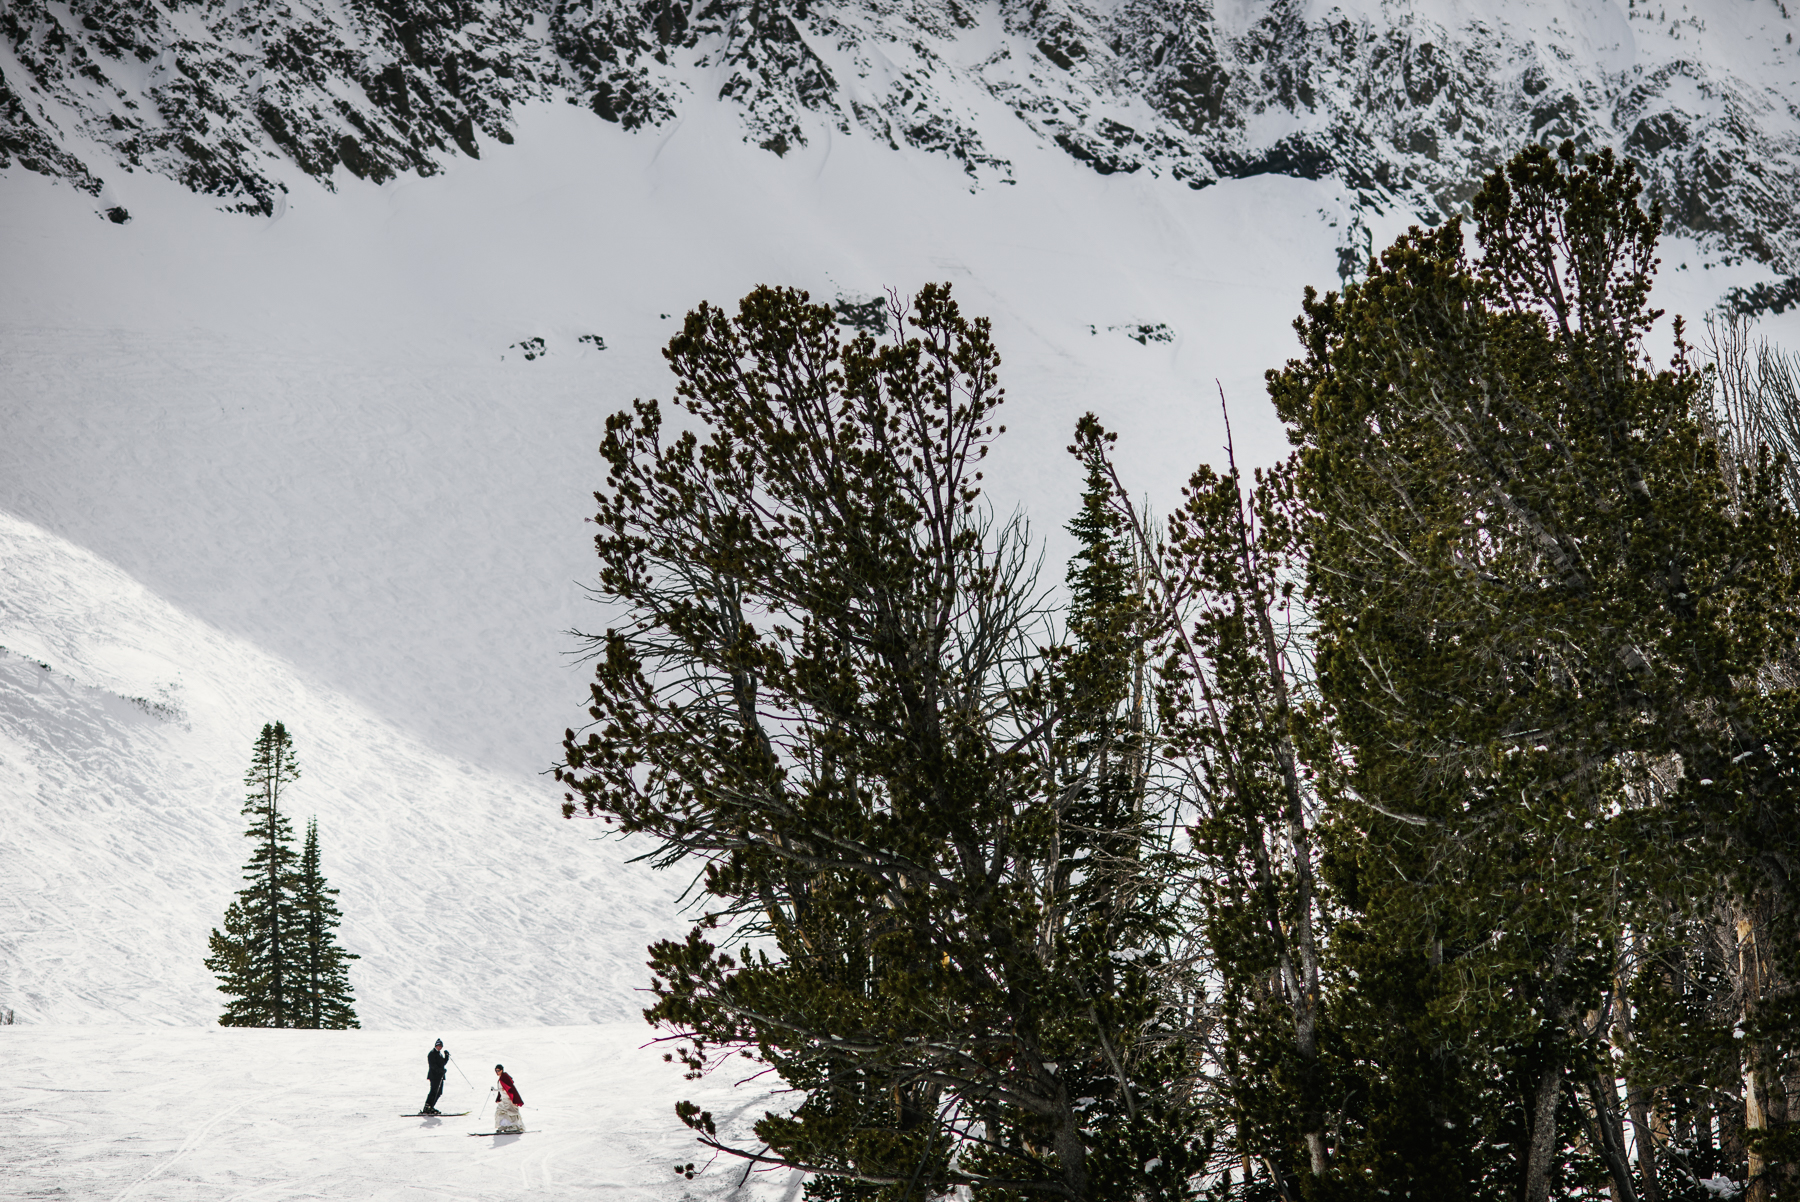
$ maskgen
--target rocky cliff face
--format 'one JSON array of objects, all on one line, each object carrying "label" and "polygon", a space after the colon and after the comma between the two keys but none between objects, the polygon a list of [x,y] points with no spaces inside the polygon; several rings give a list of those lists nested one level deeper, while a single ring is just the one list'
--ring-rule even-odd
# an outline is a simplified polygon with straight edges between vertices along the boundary
[{"label": "rocky cliff face", "polygon": [[[966,170],[972,188],[1010,183],[1011,164],[992,148],[995,121],[1014,121],[1102,174],[1146,172],[1200,188],[1222,177],[1268,172],[1340,179],[1369,206],[1407,205],[1430,219],[1458,211],[1490,168],[1530,139],[1615,147],[1639,160],[1674,232],[1696,236],[1717,257],[1751,259],[1784,276],[1800,275],[1800,54],[1785,0],[1461,3],[1271,0],[315,0],[10,0],[0,11],[0,167],[61,175],[89,192],[116,221],[129,216],[108,201],[105,182],[120,172],[157,171],[242,212],[272,213],[293,166],[330,184],[338,167],[370,180],[435,171],[448,156],[481,154],[481,138],[507,144],[512,111],[527,100],[563,100],[632,130],[666,124],[708,92],[739,110],[746,139],[780,156],[830,131],[943,154]],[[1800,286],[1773,286],[1737,300],[1742,306],[1779,305]],[[1349,243],[1345,271],[1369,249]]]}]

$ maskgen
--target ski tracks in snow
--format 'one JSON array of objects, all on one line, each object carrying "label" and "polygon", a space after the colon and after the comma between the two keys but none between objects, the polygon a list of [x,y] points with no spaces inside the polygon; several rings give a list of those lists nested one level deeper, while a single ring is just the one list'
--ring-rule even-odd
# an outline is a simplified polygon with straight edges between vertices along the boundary
[{"label": "ski tracks in snow", "polygon": [[[486,1202],[515,1197],[558,1199],[601,1197],[635,1202],[796,1202],[798,1174],[757,1172],[744,1182],[741,1167],[720,1157],[691,1181],[669,1180],[673,1164],[706,1159],[672,1111],[677,1098],[690,1098],[719,1114],[727,1137],[748,1142],[753,1120],[790,1099],[716,1079],[689,1083],[650,1046],[640,1023],[586,1027],[361,1031],[15,1026],[0,1028],[0,1052],[15,1090],[0,1100],[0,1127],[12,1135],[0,1149],[0,1175],[7,1197],[52,1195],[66,1202],[338,1202]],[[528,1097],[526,1135],[470,1141],[465,1132],[489,1120],[491,1111],[422,1126],[398,1114],[422,1084],[423,1052],[440,1035],[470,1064],[506,1063]]]},{"label": "ski tracks in snow", "polygon": [[220,1122],[243,1109],[243,1102],[218,1112],[209,1120],[191,1132],[179,1149],[156,1167],[129,1185],[114,1198],[112,1202],[122,1202],[133,1195],[147,1182],[160,1175],[184,1156],[193,1151]]}]

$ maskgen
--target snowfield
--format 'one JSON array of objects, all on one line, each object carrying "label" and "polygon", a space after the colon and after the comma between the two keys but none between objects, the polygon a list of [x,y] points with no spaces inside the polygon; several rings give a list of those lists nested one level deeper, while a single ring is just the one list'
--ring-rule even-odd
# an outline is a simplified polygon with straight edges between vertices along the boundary
[{"label": "snowfield", "polygon": [[[722,1129],[744,1134],[769,1100],[762,1089],[730,1091],[726,1080],[685,1083],[655,1048],[645,1049],[642,1024],[471,1030],[313,1032],[208,1028],[151,1028],[118,1023],[102,1027],[0,1027],[0,1054],[8,1084],[0,1108],[0,1193],[9,1198],[282,1202],[289,1199],[474,1200],[519,1197],[795,1202],[800,1175],[785,1171],[745,1174],[725,1157],[691,1181],[674,1173],[675,1164],[705,1165],[704,1150],[674,1117],[671,1097],[690,1097],[713,1109]],[[492,1106],[481,1102],[495,1062],[505,1063],[525,1099],[526,1135],[469,1138],[467,1132],[492,1131]],[[472,1110],[466,1117],[402,1118],[424,1100],[424,1054],[440,1036],[452,1050],[452,1068],[440,1110]]]},{"label": "snowfield", "polygon": [[[966,177],[938,157],[838,136],[781,158],[741,143],[731,110],[700,107],[672,130],[635,137],[569,107],[543,104],[524,113],[517,144],[452,162],[443,175],[374,187],[345,175],[335,196],[301,175],[274,220],[213,212],[204,200],[154,176],[134,176],[130,225],[96,220],[85,195],[22,172],[0,182],[0,507],[106,557],[172,603],[312,672],[444,751],[518,773],[544,769],[585,694],[562,631],[597,621],[578,585],[593,576],[589,517],[605,417],[640,396],[670,398],[663,346],[702,299],[730,307],[757,283],[799,285],[827,304],[949,279],[966,311],[994,319],[1009,400],[989,479],[1002,512],[1022,503],[1043,532],[1060,535],[1080,485],[1063,449],[1081,412],[1093,408],[1115,427],[1142,486],[1164,495],[1223,443],[1215,377],[1234,401],[1241,449],[1260,462],[1284,446],[1262,399],[1261,371],[1292,354],[1291,322],[1304,284],[1337,285],[1336,223],[1347,219],[1336,185],[1270,176],[1194,191],[1172,181],[1100,176],[1018,133],[1019,185],[971,192]],[[529,361],[518,344],[540,337],[545,354]]]},{"label": "snowfield", "polygon": [[619,843],[596,842],[599,823],[562,820],[551,785],[433,754],[365,709],[303,680],[291,667],[180,612],[98,558],[14,517],[0,516],[0,692],[0,967],[6,1005],[25,1023],[201,1024],[215,1020],[224,1003],[202,961],[252,845],[239,812],[250,745],[263,723],[281,717],[294,735],[302,776],[286,795],[296,827],[318,815],[324,868],[347,916],[341,941],[364,958],[350,969],[364,1026],[415,1028],[420,1022],[496,1026],[618,1021],[641,1011],[645,944],[685,930],[672,902],[678,881],[627,863]]}]

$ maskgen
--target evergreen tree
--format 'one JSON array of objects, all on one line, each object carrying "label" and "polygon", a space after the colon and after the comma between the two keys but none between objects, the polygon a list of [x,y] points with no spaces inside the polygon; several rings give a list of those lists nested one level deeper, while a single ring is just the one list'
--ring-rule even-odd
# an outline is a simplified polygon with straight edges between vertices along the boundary
[{"label": "evergreen tree", "polygon": [[254,745],[252,761],[244,779],[248,790],[242,813],[252,820],[244,835],[256,844],[242,876],[247,884],[227,911],[224,933],[215,928],[208,940],[213,954],[205,963],[221,979],[220,990],[232,998],[219,1022],[225,1026],[290,1027],[301,1025],[305,1014],[305,975],[304,940],[296,904],[296,855],[291,824],[280,808],[283,793],[300,775],[288,732],[282,723],[265,724]]},{"label": "evergreen tree", "polygon": [[1061,788],[1058,818],[1059,889],[1069,890],[1081,922],[1092,925],[1094,935],[1113,947],[1149,947],[1158,942],[1158,923],[1166,920],[1152,877],[1156,847],[1145,844],[1147,783],[1154,734],[1145,651],[1154,629],[1145,596],[1142,565],[1126,519],[1117,510],[1099,438],[1084,437],[1071,449],[1087,473],[1081,511],[1066,526],[1079,545],[1067,569],[1069,646],[1055,648],[1055,687],[1061,716],[1053,746]]},{"label": "evergreen tree", "polygon": [[261,1012],[250,1010],[248,999],[264,997],[266,991],[260,965],[253,960],[251,950],[256,932],[241,896],[229,904],[224,916],[222,932],[215,927],[209,935],[210,956],[204,963],[219,979],[219,990],[235,1000],[220,1021],[221,1025],[239,1025],[260,1026],[269,1024],[249,1020],[262,1017]]},{"label": "evergreen tree", "polygon": [[354,999],[348,979],[348,961],[360,958],[338,946],[334,932],[343,918],[334,900],[339,891],[327,885],[321,870],[316,817],[310,821],[295,883],[294,909],[298,919],[299,948],[298,959],[305,969],[299,1009],[301,1020],[294,1025],[315,1029],[340,1029],[360,1027],[353,1006]]},{"label": "evergreen tree", "polygon": [[1142,728],[1144,633],[1148,621],[1138,569],[1139,559],[1126,519],[1118,512],[1104,448],[1111,437],[1086,419],[1077,432],[1078,443],[1068,448],[1085,469],[1081,511],[1065,527],[1080,544],[1066,571],[1069,600],[1069,632],[1075,643],[1075,661],[1062,675],[1073,687],[1070,724],[1086,721],[1099,735],[1117,725],[1121,709],[1130,730]]},{"label": "evergreen tree", "polygon": [[[1797,638],[1791,590],[1795,524],[1767,457],[1725,470],[1708,429],[1704,379],[1681,346],[1667,370],[1653,370],[1643,350],[1657,223],[1628,164],[1533,146],[1491,178],[1474,202],[1478,262],[1465,260],[1461,222],[1405,236],[1342,295],[1308,296],[1299,330],[1307,355],[1271,377],[1271,390],[1299,445],[1320,682],[1346,767],[1328,873],[1347,911],[1333,938],[1345,972],[1356,974],[1337,1017],[1345,1050],[1338,1179],[1389,1194],[1426,1185],[1420,1167],[1439,1165],[1432,1192],[1536,1201],[1603,1184],[1624,1201],[1657,1189],[1629,1159],[1617,1089],[1622,1049],[1647,1066],[1667,1029],[1648,1006],[1633,1035],[1627,974],[1668,960],[1653,935],[1722,901],[1743,916],[1737,954],[1758,964],[1793,963],[1791,846],[1800,818],[1789,773],[1800,703],[1784,664]],[[1793,1031],[1791,1008],[1756,984],[1737,1015],[1748,1094],[1793,1070],[1778,1033]],[[1748,1123],[1769,1167],[1752,1167],[1752,1197],[1769,1197],[1785,1151],[1773,1108],[1763,1107]],[[1675,1082],[1639,1079],[1626,1108],[1645,1115],[1638,1146],[1657,1142],[1649,1099]],[[1440,1069],[1397,1082],[1393,1072],[1422,1054]]]},{"label": "evergreen tree", "polygon": [[[699,857],[715,909],[685,940],[652,947],[654,1021],[675,1030],[692,1074],[740,1051],[769,1064],[803,1101],[756,1124],[762,1151],[735,1146],[691,1103],[677,1111],[714,1149],[809,1170],[811,1199],[1020,1198],[1464,1199],[1696,1202],[1710,1173],[1745,1177],[1749,1202],[1792,1196],[1800,1143],[1800,473],[1770,448],[1800,447],[1800,374],[1785,360],[1722,359],[1723,414],[1683,342],[1662,370],[1644,352],[1657,224],[1628,163],[1531,147],[1490,178],[1473,203],[1474,259],[1459,221],[1404,236],[1341,294],[1306,294],[1299,358],[1269,378],[1296,455],[1246,488],[1235,467],[1197,470],[1161,542],[1126,498],[1091,415],[1071,448],[1086,471],[1063,643],[1046,637],[1017,528],[989,524],[976,485],[999,398],[987,329],[928,288],[890,345],[840,340],[830,312],[791,292],[759,288],[732,317],[702,305],[667,350],[696,430],[665,441],[654,402],[608,420],[599,521],[600,593],[623,616],[594,645],[593,729],[565,734],[567,803],[659,841],[659,864]],[[724,919],[760,949],[720,948],[708,932]]]},{"label": "evergreen tree", "polygon": [[895,341],[841,340],[833,312],[790,290],[758,288],[731,315],[703,304],[667,349],[693,429],[665,439],[659,406],[643,402],[606,423],[607,488],[597,494],[601,596],[621,616],[594,641],[593,730],[565,735],[567,801],[659,843],[658,863],[703,860],[706,893],[761,949],[717,947],[706,920],[684,940],[651,948],[657,1003],[646,1016],[677,1031],[690,1072],[742,1051],[761,1059],[802,1096],[798,1106],[756,1124],[763,1150],[734,1146],[689,1102],[677,1110],[710,1146],[757,1161],[805,1167],[811,1199],[925,1199],[967,1186],[984,1202],[1045,1194],[1072,1199],[1183,1198],[1196,1157],[1185,1049],[1163,1036],[1155,957],[1138,954],[1143,933],[1116,917],[1132,875],[1095,871],[1064,842],[1071,835],[1120,862],[1137,836],[1075,818],[1083,805],[1133,811],[1129,646],[1104,613],[1123,600],[1097,584],[1081,647],[1106,663],[1072,681],[1050,654],[1019,527],[993,527],[980,504],[979,477],[1001,395],[987,322],[964,319],[945,287],[927,287],[895,321]]},{"label": "evergreen tree", "polygon": [[1078,445],[1110,483],[1112,514],[1121,527],[1130,525],[1158,620],[1152,630],[1162,659],[1158,685],[1160,765],[1152,789],[1165,797],[1152,812],[1181,815],[1189,837],[1175,871],[1158,871],[1155,884],[1165,897],[1182,899],[1192,944],[1170,960],[1188,965],[1187,1007],[1193,1044],[1206,1049],[1208,1083],[1196,1082],[1212,1119],[1227,1135],[1213,1143],[1212,1180],[1229,1194],[1235,1172],[1247,1191],[1259,1165],[1265,1187],[1284,1199],[1328,1186],[1325,1023],[1314,822],[1319,800],[1303,754],[1314,691],[1306,645],[1293,605],[1296,548],[1291,467],[1262,476],[1246,491],[1232,461],[1225,475],[1203,466],[1192,475],[1160,546],[1133,514],[1103,449],[1111,439],[1089,414],[1078,426]]},{"label": "evergreen tree", "polygon": [[[1196,472],[1159,551],[1143,539],[1162,651],[1160,753],[1149,788],[1186,790],[1198,973],[1216,991],[1194,1009],[1218,1033],[1198,1095],[1243,1171],[1211,1161],[1216,1196],[1294,1199],[1389,1197],[1691,1199],[1714,1170],[1748,1178],[1748,1199],[1783,1197],[1795,1158],[1797,898],[1800,792],[1790,783],[1800,662],[1791,578],[1800,561],[1789,467],[1757,444],[1791,445],[1797,406],[1728,396],[1723,463],[1701,373],[1680,356],[1668,371],[1651,370],[1641,349],[1656,224],[1625,164],[1535,148],[1492,177],[1475,204],[1479,262],[1463,260],[1460,223],[1406,236],[1341,296],[1307,297],[1301,359],[1270,380],[1300,450],[1245,494],[1235,473]],[[1111,510],[1129,520],[1115,477]]]}]

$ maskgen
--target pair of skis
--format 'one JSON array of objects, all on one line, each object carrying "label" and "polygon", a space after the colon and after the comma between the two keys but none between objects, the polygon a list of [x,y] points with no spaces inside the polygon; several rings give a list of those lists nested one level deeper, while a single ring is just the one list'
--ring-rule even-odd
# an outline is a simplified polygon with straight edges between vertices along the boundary
[{"label": "pair of skis", "polygon": [[[399,1117],[458,1117],[465,1116],[472,1112],[442,1112],[435,1114],[428,1114],[423,1112],[402,1115]],[[522,1134],[527,1132],[521,1131],[489,1131],[468,1133],[473,1137],[478,1137],[508,1134]]]}]

